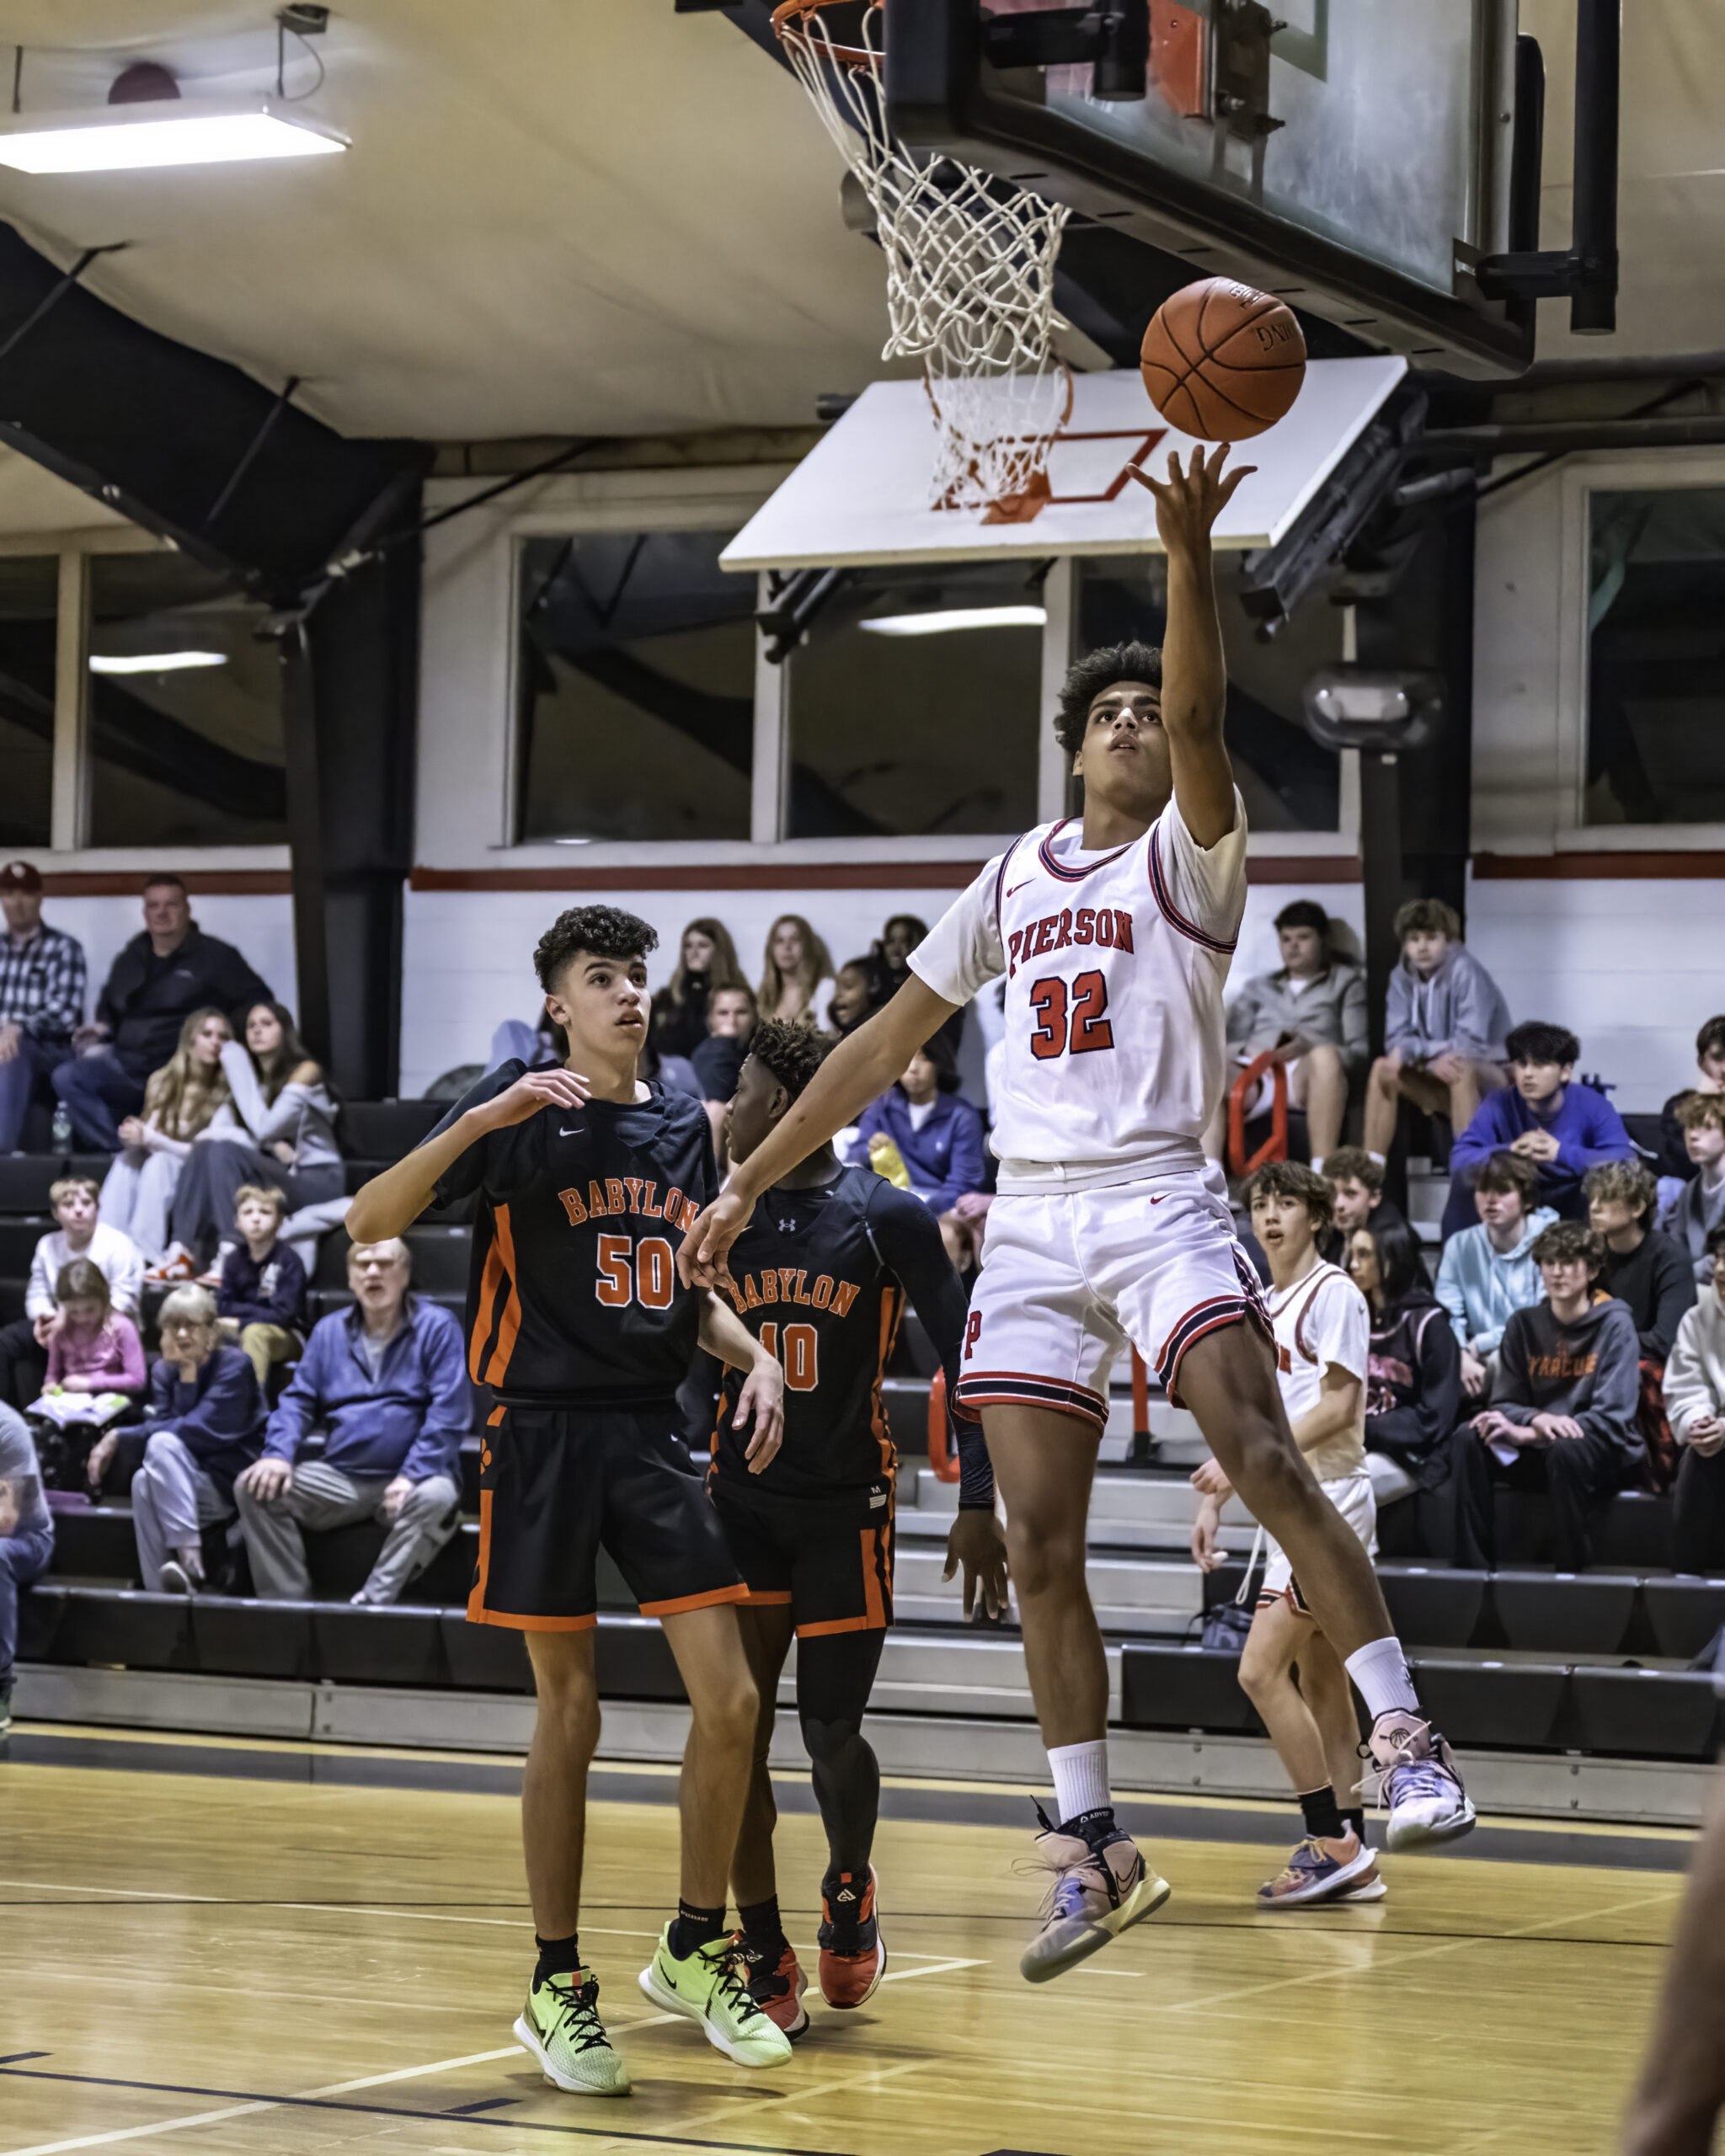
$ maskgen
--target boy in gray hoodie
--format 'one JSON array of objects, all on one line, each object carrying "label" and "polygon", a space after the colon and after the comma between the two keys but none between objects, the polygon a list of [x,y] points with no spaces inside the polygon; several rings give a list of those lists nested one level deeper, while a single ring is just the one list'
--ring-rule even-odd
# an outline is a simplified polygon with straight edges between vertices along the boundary
[{"label": "boy in gray hoodie", "polygon": [[1561,1572],[1580,1572],[1589,1562],[1589,1508],[1633,1479],[1646,1457],[1637,1424],[1639,1340],[1629,1306],[1596,1289],[1605,1254],[1601,1239],[1578,1222],[1560,1220],[1542,1232],[1533,1247],[1546,1293],[1541,1303],[1514,1313],[1505,1326],[1491,1406],[1458,1429],[1450,1447],[1456,1493],[1455,1565],[1474,1569],[1494,1569],[1493,1486],[1544,1489],[1551,1500],[1555,1563]]},{"label": "boy in gray hoodie", "polygon": [[1401,1101],[1405,1097],[1425,1113],[1447,1114],[1458,1134],[1472,1120],[1483,1095],[1507,1083],[1505,1040],[1511,1022],[1505,999],[1487,971],[1461,943],[1460,918],[1444,901],[1429,899],[1406,903],[1396,915],[1395,931],[1403,955],[1391,974],[1386,999],[1386,1052],[1370,1068],[1365,1109],[1365,1150],[1381,1160],[1394,1140]]}]

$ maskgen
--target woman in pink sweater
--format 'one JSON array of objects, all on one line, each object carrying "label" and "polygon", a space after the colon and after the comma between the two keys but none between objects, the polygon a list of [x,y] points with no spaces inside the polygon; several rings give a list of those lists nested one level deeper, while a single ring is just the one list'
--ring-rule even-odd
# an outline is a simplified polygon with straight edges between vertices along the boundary
[{"label": "woman in pink sweater", "polygon": [[141,1338],[131,1317],[112,1310],[107,1278],[89,1259],[77,1259],[61,1268],[55,1285],[58,1321],[49,1344],[46,1390],[93,1395],[118,1392],[142,1393],[148,1381]]}]

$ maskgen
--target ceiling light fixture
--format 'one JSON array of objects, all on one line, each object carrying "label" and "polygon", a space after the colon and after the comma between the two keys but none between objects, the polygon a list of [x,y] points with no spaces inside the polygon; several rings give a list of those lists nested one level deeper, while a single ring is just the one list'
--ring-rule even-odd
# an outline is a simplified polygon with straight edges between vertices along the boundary
[{"label": "ceiling light fixture", "polygon": [[218,666],[227,664],[227,654],[200,649],[184,649],[160,653],[140,654],[93,654],[89,660],[90,672],[105,675],[125,675],[163,673]]},{"label": "ceiling light fixture", "polygon": [[163,99],[146,103],[129,102],[72,112],[16,114],[0,117],[0,165],[35,174],[104,172],[334,154],[350,147],[346,136],[281,108],[273,98],[255,96],[235,101]]},{"label": "ceiling light fixture", "polygon": [[873,633],[892,636],[917,636],[996,627],[1043,627],[1047,618],[1044,607],[1028,605],[1007,605],[881,616],[862,621],[860,628]]}]

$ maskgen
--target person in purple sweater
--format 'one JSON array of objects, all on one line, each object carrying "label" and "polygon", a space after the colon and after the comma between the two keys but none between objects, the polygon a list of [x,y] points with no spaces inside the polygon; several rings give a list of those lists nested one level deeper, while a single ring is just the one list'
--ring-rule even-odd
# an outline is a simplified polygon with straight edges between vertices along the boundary
[{"label": "person in purple sweater", "polygon": [[961,1199],[983,1190],[985,1177],[982,1120],[975,1107],[959,1097],[959,1079],[951,1045],[937,1033],[918,1051],[900,1080],[864,1112],[857,1129],[873,1158],[874,1139],[884,1138],[895,1145],[909,1174],[911,1191],[939,1218],[949,1257],[962,1266],[967,1257],[972,1226],[954,1212]]},{"label": "person in purple sweater", "polygon": [[1496,1153],[1506,1150],[1534,1162],[1539,1177],[1538,1203],[1555,1209],[1561,1218],[1586,1222],[1589,1213],[1583,1182],[1589,1170],[1602,1162],[1634,1160],[1636,1150],[1619,1114],[1602,1092],[1573,1081],[1573,1071],[1582,1051],[1575,1034],[1558,1025],[1532,1021],[1513,1028],[1506,1042],[1513,1075],[1510,1086],[1489,1095],[1451,1147],[1452,1187],[1444,1221],[1445,1237],[1475,1223],[1476,1211],[1470,1176]]}]

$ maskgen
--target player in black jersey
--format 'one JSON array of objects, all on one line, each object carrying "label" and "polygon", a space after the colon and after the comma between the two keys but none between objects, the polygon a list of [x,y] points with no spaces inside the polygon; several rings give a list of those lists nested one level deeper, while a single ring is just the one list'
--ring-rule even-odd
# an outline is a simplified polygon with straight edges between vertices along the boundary
[{"label": "player in black jersey", "polygon": [[[806,2029],[805,1981],[780,1922],[772,1844],[776,1812],[766,1764],[779,1676],[795,1633],[798,1715],[830,1852],[823,1885],[818,1979],[829,2004],[855,2008],[871,1995],[886,1969],[870,1855],[879,1802],[879,1764],[860,1728],[892,1615],[892,1547],[896,1457],[883,1403],[882,1380],[907,1295],[940,1356],[953,1399],[968,1302],[933,1216],[920,1201],[865,1168],[842,1168],[827,1145],[766,1194],[731,1251],[726,1291],[750,1331],[782,1361],[786,1379],[784,1444],[771,1463],[756,1473],[734,1422],[741,1375],[730,1372],[714,1431],[708,1487],[749,1590],[740,1620],[761,1704],[755,1770],[731,1873],[756,1999],[790,2036]],[[730,1158],[745,1161],[804,1089],[828,1044],[795,1024],[757,1025],[728,1116]],[[960,1508],[949,1539],[946,1577],[964,1565],[965,1615],[970,1614],[980,1579],[990,1614],[1005,1604],[1005,1540],[993,1510],[993,1480],[979,1424],[959,1420]]]},{"label": "player in black jersey", "polygon": [[606,1547],[648,1614],[660,1617],[689,1695],[693,1719],[682,1772],[682,1899],[641,1983],[659,2004],[700,2021],[712,2042],[740,2064],[769,2067],[789,2058],[789,2042],[748,1992],[749,1966],[724,1924],[728,1872],[748,1790],[759,1705],[735,1609],[747,1593],[695,1465],[676,1437],[676,1393],[698,1343],[736,1369],[734,1439],[745,1476],[766,1467],[781,1444],[783,1381],[779,1364],[716,1294],[685,1289],[675,1265],[676,1239],[717,1187],[703,1104],[636,1080],[649,1008],[645,958],[658,939],[647,922],[607,906],[563,913],[535,953],[548,1013],[569,1037],[566,1066],[529,1074],[509,1061],[470,1091],[419,1149],[364,1187],[347,1215],[356,1242],[399,1235],[431,1201],[478,1200],[468,1306],[471,1376],[496,1396],[482,1448],[481,1537],[468,1619],[525,1633],[539,1705],[523,1788],[523,1833],[540,1958],[516,2032],[557,2085],[575,2093],[627,2094],[629,2079],[598,2018],[596,1979],[581,1966],[576,1939],[586,1780],[601,1730],[595,1667],[597,1549]]}]

